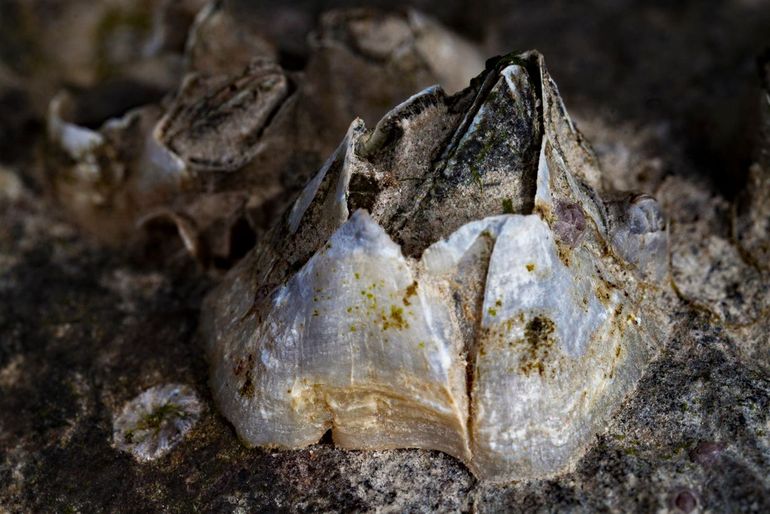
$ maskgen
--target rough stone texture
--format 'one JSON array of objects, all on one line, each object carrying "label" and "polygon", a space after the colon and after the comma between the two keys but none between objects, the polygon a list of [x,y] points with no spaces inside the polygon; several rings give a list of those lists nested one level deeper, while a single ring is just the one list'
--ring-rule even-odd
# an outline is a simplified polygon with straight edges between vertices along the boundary
[{"label": "rough stone texture", "polygon": [[[757,301],[767,302],[768,275],[745,264],[731,246],[729,207],[749,167],[757,91],[753,60],[767,40],[770,9],[759,1],[649,3],[596,1],[585,4],[527,2],[470,9],[463,1],[416,2],[424,9],[497,49],[537,47],[546,54],[568,104],[582,114],[578,120],[615,184],[640,188],[659,197],[672,224],[673,251],[683,264],[673,278],[685,300],[671,294],[668,307],[676,329],[660,357],[649,366],[639,386],[572,472],[550,479],[493,486],[477,483],[460,463],[440,453],[411,450],[379,452],[345,452],[323,443],[302,451],[275,452],[245,449],[212,407],[206,384],[207,370],[196,334],[199,302],[210,281],[189,268],[164,270],[136,256],[94,247],[61,219],[39,195],[25,145],[39,134],[40,116],[13,98],[35,99],[0,69],[0,125],[3,131],[0,177],[0,512],[209,511],[213,512],[370,510],[395,511],[652,511],[767,512],[770,508],[770,351],[768,311],[755,311]],[[142,465],[112,447],[112,419],[122,405],[148,387],[170,382],[192,385],[208,407],[189,436],[164,458]],[[327,3],[307,0],[290,7],[264,1],[259,8],[281,11],[275,26],[281,50],[302,62],[304,28]],[[5,57],[25,39],[5,40],[12,31],[3,31],[0,47],[5,64],[23,78],[33,59],[19,50],[15,60]],[[13,19],[14,1],[0,5],[0,22]],[[709,281],[711,269],[725,279]]]}]

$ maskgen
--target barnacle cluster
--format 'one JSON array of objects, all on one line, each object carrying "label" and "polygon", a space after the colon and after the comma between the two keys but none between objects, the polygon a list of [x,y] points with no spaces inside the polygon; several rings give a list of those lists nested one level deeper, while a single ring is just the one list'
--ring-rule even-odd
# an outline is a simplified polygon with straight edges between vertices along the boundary
[{"label": "barnacle cluster", "polygon": [[[49,103],[49,180],[55,194],[74,219],[104,241],[121,242],[162,227],[175,229],[186,251],[206,266],[228,268],[250,250],[205,302],[203,320],[214,400],[247,444],[295,448],[316,442],[330,429],[335,444],[350,448],[431,448],[456,456],[480,477],[497,481],[553,474],[572,464],[641,374],[661,335],[654,299],[668,272],[666,220],[653,196],[607,190],[595,158],[571,120],[539,52],[513,54],[489,60],[483,73],[477,49],[414,10],[392,15],[359,9],[327,12],[310,40],[311,50],[303,74],[282,68],[275,47],[217,1],[197,12],[186,38],[182,82],[163,99],[86,122],[83,115],[97,91],[61,92]],[[190,388],[173,385],[150,389],[128,404],[115,420],[115,446],[144,461],[158,457],[179,441],[196,421],[202,407]]]},{"label": "barnacle cluster", "polygon": [[468,88],[450,97],[439,87],[428,88],[395,107],[370,130],[359,118],[352,123],[345,138],[279,221],[209,297],[203,312],[213,394],[218,406],[247,444],[295,449],[318,441],[328,429],[336,445],[349,448],[426,448],[442,450],[464,461],[481,478],[500,481],[552,474],[572,464],[640,376],[661,335],[653,298],[657,283],[666,277],[666,225],[657,202],[650,196],[604,191],[596,160],[571,121],[540,54],[530,52],[493,59]]},{"label": "barnacle cluster", "polygon": [[414,11],[391,15],[365,9],[333,11],[324,15],[312,39],[312,51],[303,74],[279,66],[275,49],[228,9],[225,2],[211,2],[198,13],[186,41],[184,80],[163,99],[122,112],[85,117],[104,90],[63,91],[50,102],[48,120],[51,149],[47,165],[52,190],[73,219],[103,241],[119,244],[162,227],[175,229],[186,251],[205,265],[227,267],[244,252],[232,240],[258,238],[335,147],[353,115],[376,121],[385,110],[416,90],[438,82],[451,89],[460,87],[484,66],[479,51],[432,20]]}]

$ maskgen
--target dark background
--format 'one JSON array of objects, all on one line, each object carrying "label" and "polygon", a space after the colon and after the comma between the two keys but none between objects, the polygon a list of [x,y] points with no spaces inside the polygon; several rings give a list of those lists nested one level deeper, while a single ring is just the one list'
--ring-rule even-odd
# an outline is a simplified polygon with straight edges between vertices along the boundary
[{"label": "dark background", "polygon": [[[340,0],[259,1],[235,0],[232,7],[279,45],[284,67],[301,69],[307,54],[306,38],[322,10],[362,5],[390,9],[414,7],[435,17],[484,48],[489,55],[515,50],[538,49],[543,53],[570,109],[598,113],[609,119],[631,123],[665,122],[676,142],[684,148],[696,172],[709,176],[721,192],[730,198],[741,188],[751,156],[757,99],[756,58],[770,42],[770,2],[764,0],[636,1],[632,0],[550,1],[434,0],[360,2]],[[57,38],[66,38],[74,5],[83,4],[86,11],[91,2],[43,0],[1,0],[0,11],[0,63],[22,80],[13,91],[3,91],[0,103],[0,161],[7,162],[18,156],[28,127],[40,118],[44,98],[72,79],[54,68],[65,59],[56,53],[68,51]],[[38,79],[35,85],[23,83],[30,76]],[[43,46],[37,39],[42,32],[48,40]],[[21,107],[31,102],[35,115]],[[178,24],[190,23],[183,15],[179,15]],[[153,1],[136,1],[136,5],[151,5]]]}]

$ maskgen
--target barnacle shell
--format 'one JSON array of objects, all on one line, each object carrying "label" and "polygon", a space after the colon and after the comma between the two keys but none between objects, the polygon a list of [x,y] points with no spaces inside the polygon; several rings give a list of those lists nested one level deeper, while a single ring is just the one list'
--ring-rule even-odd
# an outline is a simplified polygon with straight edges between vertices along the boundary
[{"label": "barnacle shell", "polygon": [[205,5],[198,13],[188,36],[186,46],[186,60],[189,69],[208,73],[218,73],[238,72],[248,65],[257,56],[277,60],[277,51],[272,44],[259,34],[243,24],[233,15],[222,0],[214,0]]},{"label": "barnacle shell", "polygon": [[164,0],[149,2],[138,2],[131,0],[110,0],[106,2],[93,2],[86,0],[74,0],[58,4],[54,16],[46,0],[26,0],[19,2],[4,2],[3,17],[0,21],[4,33],[17,34],[24,43],[24,51],[13,57],[27,62],[25,68],[34,64],[36,72],[25,78],[25,86],[36,101],[46,101],[52,93],[51,88],[63,84],[88,87],[116,79],[155,85],[174,87],[182,66],[181,53],[184,47],[184,38],[196,12],[206,0]]},{"label": "barnacle shell", "polygon": [[[378,83],[382,77],[393,74],[399,76],[400,88],[425,84],[426,80],[439,83],[450,92],[455,92],[465,87],[470,79],[484,68],[484,58],[475,46],[453,33],[429,16],[412,9],[402,12],[383,12],[373,9],[359,8],[329,11],[322,16],[320,25],[311,38],[311,43],[317,50],[311,59],[334,68],[334,75],[329,77],[330,81],[341,81],[348,77],[360,80],[362,70],[368,69],[374,72],[374,86],[393,87]],[[377,88],[370,85],[371,91],[363,94],[377,94]]]},{"label": "barnacle shell", "polygon": [[57,197],[64,203],[77,221],[91,231],[102,235],[106,241],[119,241],[134,229],[135,216],[151,206],[164,202],[177,190],[184,177],[184,164],[179,158],[162,147],[151,135],[151,130],[161,115],[160,109],[152,105],[131,110],[120,117],[107,120],[97,129],[91,129],[78,123],[75,117],[78,102],[88,102],[88,94],[79,99],[64,91],[51,100],[49,107],[48,120],[48,133],[57,151],[50,156],[50,168],[56,171],[53,183]]},{"label": "barnacle shell", "polygon": [[166,384],[148,389],[126,404],[115,418],[113,425],[113,435],[115,447],[132,454],[137,461],[144,462],[156,459],[166,454],[181,441],[197,422],[203,409],[203,407],[194,390],[187,386],[179,384]]},{"label": "barnacle shell", "polygon": [[219,408],[247,444],[295,448],[314,443],[330,428],[335,445],[350,448],[426,448],[442,450],[463,460],[479,477],[498,481],[552,474],[573,463],[619,402],[634,385],[656,346],[656,312],[647,301],[665,264],[665,225],[652,197],[599,194],[600,175],[595,160],[571,122],[540,54],[531,52],[494,59],[469,88],[451,97],[433,86],[397,106],[369,131],[360,119],[353,122],[344,141],[305,188],[283,218],[207,299],[203,322],[211,368],[211,387]]}]

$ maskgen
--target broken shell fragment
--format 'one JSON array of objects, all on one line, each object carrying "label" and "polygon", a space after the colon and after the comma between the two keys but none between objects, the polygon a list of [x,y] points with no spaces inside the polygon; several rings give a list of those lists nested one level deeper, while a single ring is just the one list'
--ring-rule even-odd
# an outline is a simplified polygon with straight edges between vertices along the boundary
[{"label": "broken shell fragment", "polygon": [[207,298],[202,321],[211,368],[211,386],[216,403],[246,444],[294,449],[317,442],[329,428],[335,444],[347,448],[424,448],[442,450],[464,461],[478,477],[498,481],[550,475],[572,465],[638,379],[661,337],[653,301],[654,281],[646,272],[646,263],[665,262],[664,223],[653,199],[646,197],[619,203],[599,191],[600,171],[569,118],[539,53],[531,52],[490,60],[486,71],[461,92],[449,97],[436,86],[407,99],[369,131],[360,119],[353,122],[343,142],[274,227]]},{"label": "broken shell fragment", "polygon": [[125,405],[113,422],[113,435],[115,447],[132,454],[134,458],[140,462],[154,460],[166,454],[181,441],[197,422],[203,409],[203,407],[194,390],[187,386],[178,384],[167,384],[148,389]]}]

